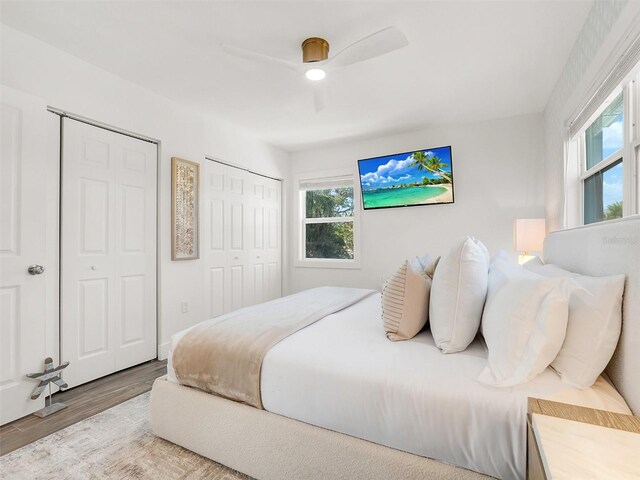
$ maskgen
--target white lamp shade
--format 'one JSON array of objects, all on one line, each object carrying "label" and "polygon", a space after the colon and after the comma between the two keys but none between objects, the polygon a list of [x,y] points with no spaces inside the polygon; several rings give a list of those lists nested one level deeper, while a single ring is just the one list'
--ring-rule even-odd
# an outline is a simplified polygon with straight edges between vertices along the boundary
[{"label": "white lamp shade", "polygon": [[546,232],[545,219],[515,219],[515,247],[517,252],[541,252],[543,248],[543,244]]}]

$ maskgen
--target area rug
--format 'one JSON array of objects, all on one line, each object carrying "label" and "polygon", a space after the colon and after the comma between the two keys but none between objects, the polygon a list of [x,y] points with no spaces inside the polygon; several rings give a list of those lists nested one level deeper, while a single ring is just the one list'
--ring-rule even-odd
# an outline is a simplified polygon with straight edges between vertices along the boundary
[{"label": "area rug", "polygon": [[178,479],[251,480],[249,477],[155,436],[150,431],[148,417],[150,393],[146,393],[23,447],[0,458],[0,478],[13,480],[76,479],[136,479],[171,480]]}]

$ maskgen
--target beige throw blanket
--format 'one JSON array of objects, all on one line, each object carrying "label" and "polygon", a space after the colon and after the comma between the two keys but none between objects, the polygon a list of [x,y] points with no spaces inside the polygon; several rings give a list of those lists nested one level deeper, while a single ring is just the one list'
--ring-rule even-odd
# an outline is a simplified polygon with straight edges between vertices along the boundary
[{"label": "beige throw blanket", "polygon": [[263,359],[271,347],[295,332],[329,315],[345,308],[372,294],[373,290],[330,287],[321,287],[246,308],[200,323],[185,334],[178,342],[173,351],[172,363],[177,379],[181,384],[190,386],[262,409],[260,389],[260,376]]}]

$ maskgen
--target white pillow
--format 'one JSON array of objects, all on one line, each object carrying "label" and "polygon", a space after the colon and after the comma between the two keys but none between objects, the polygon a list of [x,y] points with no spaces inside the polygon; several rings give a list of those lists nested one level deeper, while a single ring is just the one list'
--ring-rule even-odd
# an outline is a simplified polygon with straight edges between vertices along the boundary
[{"label": "white pillow", "polygon": [[477,379],[484,384],[499,387],[507,387],[528,382],[547,368],[559,352],[565,337],[568,318],[569,296],[576,287],[571,280],[564,278],[548,278],[526,271],[520,267],[506,262],[500,262],[492,266],[489,276],[489,292],[482,320],[484,337],[488,348],[488,365]]},{"label": "white pillow", "polygon": [[510,281],[524,277],[527,278],[536,278],[539,276],[530,274],[526,272],[517,264],[509,260],[506,252],[500,251],[491,258],[489,266],[487,295],[483,312],[480,330],[483,334],[484,322],[484,316],[489,306],[495,298],[497,292]]},{"label": "white pillow", "polygon": [[601,277],[594,277],[575,274],[562,269],[554,265],[525,264],[526,269],[547,277],[569,277],[591,294],[588,295],[574,293],[569,300],[569,316],[566,336],[563,346],[551,366],[558,372],[563,382],[581,389],[590,388],[609,363],[617,345],[621,330],[622,320],[622,301],[625,279],[624,275]]},{"label": "white pillow", "polygon": [[478,240],[467,237],[451,250],[449,254],[441,259],[436,268],[432,284],[429,318],[432,333],[435,343],[443,353],[452,353],[463,351],[473,340],[477,333],[480,323],[487,290],[489,255],[485,246]]}]

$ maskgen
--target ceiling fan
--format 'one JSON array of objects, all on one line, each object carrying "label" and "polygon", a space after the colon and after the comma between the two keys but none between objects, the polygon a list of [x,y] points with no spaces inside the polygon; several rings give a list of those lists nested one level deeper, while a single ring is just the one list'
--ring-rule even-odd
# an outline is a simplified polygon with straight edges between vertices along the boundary
[{"label": "ceiling fan", "polygon": [[308,79],[314,82],[314,102],[316,113],[324,108],[325,100],[325,91],[321,86],[324,79],[329,71],[344,67],[380,56],[407,46],[408,41],[404,34],[395,27],[391,26],[367,36],[351,44],[333,56],[329,57],[329,42],[322,38],[312,37],[305,39],[302,43],[302,63],[294,62],[222,43],[221,47],[227,54],[248,60],[261,62],[286,68],[303,75]]}]

